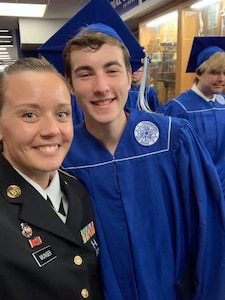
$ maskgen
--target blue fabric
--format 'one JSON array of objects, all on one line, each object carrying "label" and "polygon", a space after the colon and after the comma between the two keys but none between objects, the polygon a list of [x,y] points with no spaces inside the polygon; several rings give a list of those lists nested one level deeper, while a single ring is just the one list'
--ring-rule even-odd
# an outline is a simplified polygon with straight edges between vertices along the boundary
[{"label": "blue fabric", "polygon": [[[126,109],[133,108],[138,108],[137,103],[138,96],[139,92],[140,86],[136,87],[135,86],[131,86],[131,89],[129,90],[127,102],[126,101],[125,107]],[[154,88],[150,86],[147,87],[146,98],[147,102],[149,106],[152,111],[156,111],[159,105],[158,98],[156,92]]]},{"label": "blue fabric", "polygon": [[88,26],[81,30],[78,34],[79,35],[83,34],[85,32],[90,30],[91,31],[105,33],[103,34],[109,35],[117,39],[122,43],[123,43],[122,39],[120,37],[117,33],[113,28],[101,23],[96,23],[94,24],[88,25]]},{"label": "blue fabric", "polygon": [[131,58],[130,60],[131,62],[132,70],[135,71],[143,65],[142,60],[145,56],[144,48],[140,45],[138,41],[129,28],[126,24],[114,9],[108,0],[90,0],[86,5],[69,20],[51,37],[42,45],[38,49],[38,53],[42,54],[49,61],[64,75],[64,65],[63,61],[62,52],[67,42],[76,35],[77,35],[82,28],[95,23],[102,23],[113,28],[118,34],[121,38],[126,46],[129,50]]},{"label": "blue fabric", "polygon": [[204,37],[194,37],[191,51],[187,66],[186,72],[195,72],[198,67],[206,60],[212,55],[217,52],[224,52],[225,50],[225,37],[223,36],[208,36]]},{"label": "blue fabric", "polygon": [[[186,120],[168,117],[136,110],[131,110],[127,125],[120,140],[114,156],[110,154],[102,144],[86,131],[84,123],[80,123],[75,129],[75,136],[70,150],[63,164],[63,169],[79,178],[87,187],[95,208],[105,295],[107,300],[176,300],[180,299],[209,300],[224,300],[225,290],[224,280],[225,276],[225,270],[224,201],[220,184],[214,167],[208,152]],[[152,145],[146,146],[139,143],[147,143],[152,141]],[[195,292],[194,297],[190,296],[195,284]],[[152,130],[145,130],[149,125]],[[159,136],[157,141],[157,132]]]},{"label": "blue fabric", "polygon": [[197,68],[205,61],[208,59],[214,54],[218,52],[224,52],[224,50],[219,47],[215,46],[211,47],[209,47],[205,49],[201,52],[200,53],[197,58],[197,62],[196,67]]},{"label": "blue fabric", "polygon": [[225,124],[225,95],[221,94],[217,94],[215,102],[212,101],[208,102],[202,98],[191,89],[189,89],[174,99],[159,107],[157,111],[163,114],[187,119],[200,137],[207,148],[210,154],[218,172],[223,188],[225,194]]},{"label": "blue fabric", "polygon": [[75,96],[71,96],[72,98],[72,113],[73,125],[74,127],[78,124],[83,121],[84,118],[82,109],[81,108]]}]

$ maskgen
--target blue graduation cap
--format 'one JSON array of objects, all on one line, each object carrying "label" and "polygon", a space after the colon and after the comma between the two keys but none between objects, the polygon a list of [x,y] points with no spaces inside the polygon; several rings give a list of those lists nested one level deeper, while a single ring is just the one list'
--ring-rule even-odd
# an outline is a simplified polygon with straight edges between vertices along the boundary
[{"label": "blue graduation cap", "polygon": [[101,23],[111,27],[115,30],[124,43],[128,49],[130,53],[132,70],[134,71],[143,65],[143,59],[146,55],[143,47],[139,43],[129,28],[114,9],[111,5],[108,0],[91,0],[77,13],[62,27],[44,44],[38,48],[38,52],[48,60],[64,75],[64,67],[62,53],[65,46],[68,41],[76,35],[78,34],[81,29],[89,25],[97,23]]},{"label": "blue graduation cap", "polygon": [[214,53],[219,52],[225,52],[225,37],[221,36],[213,36],[208,37],[194,37],[194,38],[190,55],[186,71],[187,73],[194,72],[195,72],[198,67],[205,61],[211,57]]}]

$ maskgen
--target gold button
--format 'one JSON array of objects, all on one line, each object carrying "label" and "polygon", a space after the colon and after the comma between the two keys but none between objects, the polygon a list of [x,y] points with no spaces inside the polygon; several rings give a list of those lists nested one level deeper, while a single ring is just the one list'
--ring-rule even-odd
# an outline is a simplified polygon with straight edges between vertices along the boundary
[{"label": "gold button", "polygon": [[7,196],[11,198],[16,198],[20,196],[21,195],[21,191],[20,187],[19,187],[16,185],[10,185],[7,189]]},{"label": "gold button", "polygon": [[82,289],[81,294],[83,298],[87,299],[89,297],[89,293],[87,289]]},{"label": "gold button", "polygon": [[77,256],[74,257],[74,263],[79,266],[81,265],[83,261],[81,257],[77,255]]}]

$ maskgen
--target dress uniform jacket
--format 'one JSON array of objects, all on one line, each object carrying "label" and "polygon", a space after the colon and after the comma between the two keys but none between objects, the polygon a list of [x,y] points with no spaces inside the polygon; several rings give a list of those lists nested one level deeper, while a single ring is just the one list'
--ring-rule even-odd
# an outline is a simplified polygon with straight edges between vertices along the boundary
[{"label": "dress uniform jacket", "polygon": [[130,113],[127,124],[121,137],[116,150],[113,155],[96,139],[87,131],[83,122],[75,127],[76,133],[70,149],[63,163],[63,167],[66,171],[76,175],[87,186],[95,207],[105,294],[107,300],[213,300],[225,300],[225,262],[224,200],[221,186],[214,166],[208,152],[186,120],[153,114],[133,109]]},{"label": "dress uniform jacket", "polygon": [[94,218],[91,203],[85,189],[77,179],[60,172],[60,180],[62,190],[68,200],[69,206],[66,224],[64,224],[48,203],[14,168],[0,155],[0,236],[1,240],[0,255],[0,300],[24,300],[28,299],[39,300],[74,300],[85,299],[98,300],[102,299],[99,273],[98,268],[98,248],[94,226]]}]

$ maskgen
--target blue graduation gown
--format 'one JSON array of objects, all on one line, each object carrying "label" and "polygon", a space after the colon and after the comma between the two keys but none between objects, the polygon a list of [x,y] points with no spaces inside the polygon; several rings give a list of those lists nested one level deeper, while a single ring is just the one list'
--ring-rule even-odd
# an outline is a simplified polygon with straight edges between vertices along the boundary
[{"label": "blue graduation gown", "polygon": [[216,99],[214,103],[213,101],[208,102],[206,101],[191,89],[189,89],[174,99],[159,107],[157,111],[166,115],[174,116],[187,119],[198,134],[207,148],[217,169],[220,178],[222,183],[223,189],[225,195],[225,95],[221,94],[216,95]]},{"label": "blue graduation gown", "polygon": [[78,124],[83,121],[84,117],[83,116],[83,112],[75,96],[71,96],[72,102],[71,101],[72,106],[72,110],[73,122],[74,127]]},{"label": "blue graduation gown", "polygon": [[[156,111],[159,105],[158,98],[156,92],[154,88],[148,85],[146,93],[147,102],[149,106],[152,111]],[[135,86],[131,86],[131,89],[129,90],[127,102],[126,102],[125,107],[126,109],[135,108],[136,110],[137,106],[137,102],[140,86],[136,87]]]},{"label": "blue graduation gown", "polygon": [[184,299],[207,300],[223,300],[225,293],[225,263],[224,203],[220,183],[214,166],[207,151],[186,120],[159,115],[136,110],[130,110],[130,116],[114,156],[109,153],[106,148],[85,129],[84,122],[75,127],[75,137],[69,152],[63,164],[63,169],[79,178],[87,187],[94,205],[96,216],[105,294],[107,300],[166,300]]}]

